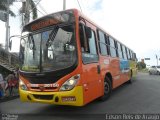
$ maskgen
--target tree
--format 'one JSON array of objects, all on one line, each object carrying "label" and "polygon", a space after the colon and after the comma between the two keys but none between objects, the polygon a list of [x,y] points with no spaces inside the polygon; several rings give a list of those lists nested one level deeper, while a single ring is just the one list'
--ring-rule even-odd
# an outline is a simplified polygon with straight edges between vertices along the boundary
[{"label": "tree", "polygon": [[[32,19],[36,19],[38,15],[37,14],[37,9],[36,5],[33,0],[27,0],[23,2],[22,1],[22,6],[20,10],[18,11],[22,14],[23,14],[24,17],[22,19],[22,25],[27,24],[29,22],[30,18],[30,12],[32,15]],[[6,12],[7,10],[7,4],[8,4],[7,0],[0,0],[0,10],[1,10]],[[9,14],[14,17],[16,16],[14,12],[10,10],[9,9]],[[15,0],[8,0],[9,2],[9,6],[12,5]]]},{"label": "tree", "polygon": [[[6,12],[7,10],[7,5],[8,7],[7,3],[8,4],[7,0],[0,0],[0,10],[1,10]],[[14,17],[16,16],[14,12],[10,10],[9,9],[9,14]],[[9,0],[9,6],[13,4],[14,0]]]},{"label": "tree", "polygon": [[137,66],[139,70],[144,69],[146,68],[146,64],[143,62],[139,62],[138,61]]},{"label": "tree", "polygon": [[30,13],[32,13],[32,19],[36,19],[38,15],[37,14],[37,9],[36,5],[33,0],[27,0],[24,2],[22,2],[22,6],[19,12],[22,14],[22,26],[26,24],[30,21]]},{"label": "tree", "polygon": [[[37,18],[37,9],[35,4],[33,0],[25,0],[25,1],[23,0],[22,3],[22,7],[20,11],[21,14],[22,12],[22,25],[24,25],[28,23],[30,19],[30,13],[32,13],[32,17],[33,19]],[[8,7],[9,9],[9,13],[10,15],[15,17],[16,16],[14,12],[10,10],[9,6],[12,5],[15,0],[0,0],[0,10],[3,11],[7,12],[8,13]],[[6,45],[6,49],[8,52],[8,45],[9,47],[8,43],[8,39],[9,35],[8,36],[9,31],[8,33],[9,23],[9,19],[8,14],[6,15],[2,15],[4,16],[2,17],[5,18],[5,16],[7,16],[6,19],[7,19],[6,22],[5,19],[2,21],[5,21],[7,26],[6,29],[6,43],[5,47]],[[24,14],[24,18],[23,16]]]}]

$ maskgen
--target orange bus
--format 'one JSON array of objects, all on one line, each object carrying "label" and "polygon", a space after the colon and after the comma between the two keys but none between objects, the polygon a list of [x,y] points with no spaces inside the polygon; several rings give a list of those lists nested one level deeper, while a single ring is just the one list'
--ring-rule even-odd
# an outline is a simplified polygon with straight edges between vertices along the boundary
[{"label": "orange bus", "polygon": [[19,73],[19,89],[20,97],[21,101],[26,102],[36,102],[54,104],[61,105],[65,105],[82,106],[98,98],[102,100],[108,99],[110,95],[112,90],[126,82],[131,82],[133,76],[136,75],[136,54],[130,49],[107,33],[102,29],[92,22],[86,17],[82,13],[75,9],[68,10],[59,12],[48,15],[31,22],[23,27],[20,45],[20,51],[19,56],[21,65]]}]

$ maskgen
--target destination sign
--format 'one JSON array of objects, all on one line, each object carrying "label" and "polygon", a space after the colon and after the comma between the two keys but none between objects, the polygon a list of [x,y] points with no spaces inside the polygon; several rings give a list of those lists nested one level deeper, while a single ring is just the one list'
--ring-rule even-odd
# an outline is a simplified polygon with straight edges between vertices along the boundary
[{"label": "destination sign", "polygon": [[25,31],[32,32],[37,30],[42,29],[46,27],[48,27],[54,25],[66,23],[68,23],[68,24],[73,22],[75,21],[75,17],[73,13],[73,10],[68,10],[70,11],[64,11],[56,13],[50,14],[38,19],[33,21],[29,23],[23,27],[23,32]]},{"label": "destination sign", "polygon": [[57,24],[61,21],[59,21],[55,19],[46,19],[48,20],[41,21],[37,23],[31,25],[31,29],[32,31],[40,29],[44,27],[46,27],[52,25]]}]

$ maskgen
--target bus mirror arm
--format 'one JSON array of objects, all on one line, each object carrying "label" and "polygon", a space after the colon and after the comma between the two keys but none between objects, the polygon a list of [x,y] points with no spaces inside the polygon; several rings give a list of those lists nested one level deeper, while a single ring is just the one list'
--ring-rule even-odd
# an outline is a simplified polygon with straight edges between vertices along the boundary
[{"label": "bus mirror arm", "polygon": [[21,38],[21,35],[14,35],[10,37],[9,38],[9,46],[8,46],[11,51],[12,48],[12,39],[10,38],[16,37]]}]

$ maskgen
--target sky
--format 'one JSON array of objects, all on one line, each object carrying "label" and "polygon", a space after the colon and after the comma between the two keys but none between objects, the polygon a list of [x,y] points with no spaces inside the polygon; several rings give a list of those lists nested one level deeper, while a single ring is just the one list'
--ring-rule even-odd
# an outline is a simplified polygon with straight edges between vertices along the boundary
[{"label": "sky", "polygon": [[[82,10],[82,12],[98,25],[100,26],[107,32],[115,38],[122,42],[123,43],[135,52],[136,52],[138,60],[140,60],[144,58],[149,58],[152,60],[145,60],[146,64],[149,65],[157,65],[156,56],[157,55],[160,59],[160,6],[160,0],[79,0]],[[63,0],[41,0],[40,5],[39,7],[38,5],[38,10],[42,12],[38,12],[38,17],[44,16],[44,15],[55,12],[60,11],[63,9]],[[21,18],[19,15],[18,10],[21,6],[21,2],[15,2],[10,8],[15,12],[17,16],[16,18],[10,17],[10,35],[20,35],[21,31],[20,22],[21,24]],[[80,10],[77,0],[66,0],[66,8],[68,9],[72,8],[76,8]],[[1,32],[0,43],[4,44],[5,38],[5,23],[0,21],[0,34]],[[19,49],[19,40],[15,39],[13,43],[12,51],[18,51]],[[44,12],[40,6],[44,7],[42,8],[47,12]],[[160,60],[159,63],[160,65]]]}]

